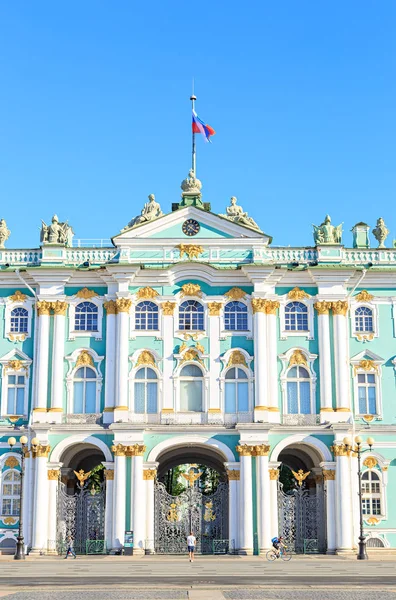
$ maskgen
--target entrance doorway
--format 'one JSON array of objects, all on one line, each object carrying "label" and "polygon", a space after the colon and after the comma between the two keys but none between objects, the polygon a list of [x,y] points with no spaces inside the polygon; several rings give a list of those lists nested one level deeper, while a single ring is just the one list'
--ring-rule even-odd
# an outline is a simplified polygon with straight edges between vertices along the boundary
[{"label": "entrance doorway", "polygon": [[196,552],[201,554],[228,553],[234,549],[234,542],[228,539],[228,482],[223,457],[212,449],[197,447],[182,448],[178,447],[167,451],[159,456],[158,479],[155,486],[154,549],[156,553],[171,554],[186,553],[187,547],[186,538],[192,530],[197,540]]},{"label": "entrance doorway", "polygon": [[80,444],[68,449],[62,457],[63,466],[61,470],[61,480],[58,487],[57,510],[57,536],[56,545],[58,553],[65,552],[69,537],[73,540],[74,549],[77,554],[94,554],[106,552],[105,535],[105,485],[103,475],[104,468],[102,464],[105,458],[98,448],[89,444]]}]

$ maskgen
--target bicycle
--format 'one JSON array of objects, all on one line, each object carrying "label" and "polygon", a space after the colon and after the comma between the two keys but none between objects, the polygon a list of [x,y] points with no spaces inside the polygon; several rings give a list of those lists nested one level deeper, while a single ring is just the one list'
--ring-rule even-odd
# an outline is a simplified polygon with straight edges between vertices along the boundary
[{"label": "bicycle", "polygon": [[285,551],[288,547],[281,547],[279,550],[279,557],[276,553],[274,549],[270,549],[266,554],[266,557],[268,561],[272,562],[276,560],[278,558],[280,558],[284,561],[290,561],[291,559],[291,554],[290,554]]}]

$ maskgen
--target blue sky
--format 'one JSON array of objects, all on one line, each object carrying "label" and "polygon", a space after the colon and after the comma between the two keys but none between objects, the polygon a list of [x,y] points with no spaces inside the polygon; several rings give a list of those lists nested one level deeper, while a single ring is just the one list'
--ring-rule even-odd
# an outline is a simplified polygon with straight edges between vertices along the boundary
[{"label": "blue sky", "polygon": [[396,5],[395,0],[331,2],[308,0],[200,2],[194,4],[178,0],[141,2],[92,0],[59,2],[19,0],[0,4],[0,211],[12,232],[8,247],[37,247],[41,218],[48,222],[54,212],[73,225],[77,238],[107,238],[117,233],[141,208],[149,193],[154,193],[166,213],[180,197],[180,183],[189,170],[191,157],[191,81],[194,76],[198,114],[217,130],[211,146],[198,139],[197,172],[203,184],[204,200],[211,202],[213,212],[223,212],[233,194],[243,206],[274,239],[273,245],[312,245],[312,223],[320,223],[328,211],[335,223],[344,222],[344,243],[351,245],[350,228],[361,219],[373,227],[381,215],[391,232],[387,245],[396,237],[396,215],[394,209],[396,194],[395,148],[396,132]]}]

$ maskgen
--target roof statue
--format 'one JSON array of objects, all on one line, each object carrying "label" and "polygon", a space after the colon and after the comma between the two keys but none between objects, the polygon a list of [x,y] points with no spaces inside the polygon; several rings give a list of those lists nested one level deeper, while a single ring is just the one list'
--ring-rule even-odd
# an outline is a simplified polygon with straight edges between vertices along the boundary
[{"label": "roof statue", "polygon": [[319,226],[313,225],[314,231],[313,233],[315,245],[336,244],[341,244],[342,228],[342,224],[336,227],[331,225],[331,219],[329,215],[326,215],[323,223]]},{"label": "roof statue", "polygon": [[226,209],[226,215],[219,215],[241,225],[254,229],[258,231],[261,231],[259,227],[252,217],[249,217],[247,212],[244,212],[242,207],[237,205],[237,197],[233,196],[230,201],[230,205]]},{"label": "roof statue", "polygon": [[52,221],[50,225],[46,225],[46,223],[42,220],[42,226],[41,230],[40,241],[44,244],[54,244],[68,246],[72,246],[72,240],[74,233],[72,227],[66,222],[59,222],[58,216],[54,214]]},{"label": "roof statue", "polygon": [[389,231],[386,226],[382,217],[377,220],[376,226],[373,230],[372,232],[375,238],[378,242],[379,243],[378,248],[385,248],[385,244],[384,243],[389,233]]},{"label": "roof statue", "polygon": [[132,219],[128,224],[122,231],[124,231],[128,229],[145,223],[150,222],[164,215],[161,209],[160,204],[156,202],[154,193],[148,196],[148,202],[145,203],[143,209],[141,210],[141,214]]},{"label": "roof statue", "polygon": [[4,245],[11,233],[9,229],[8,230],[6,222],[4,219],[0,219],[0,249],[2,249],[5,247]]}]

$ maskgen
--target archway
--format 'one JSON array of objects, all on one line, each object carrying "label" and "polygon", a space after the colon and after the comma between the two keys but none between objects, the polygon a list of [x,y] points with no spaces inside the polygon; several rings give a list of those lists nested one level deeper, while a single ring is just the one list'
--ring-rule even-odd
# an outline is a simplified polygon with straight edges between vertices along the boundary
[{"label": "archway", "polygon": [[197,552],[207,554],[215,552],[228,552],[230,548],[228,537],[228,483],[225,462],[227,458],[219,449],[209,445],[191,443],[187,445],[176,445],[164,448],[157,456],[158,466],[158,477],[155,487],[154,548],[157,553],[183,553],[186,549],[186,537],[192,530],[197,540]]}]

